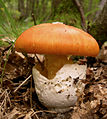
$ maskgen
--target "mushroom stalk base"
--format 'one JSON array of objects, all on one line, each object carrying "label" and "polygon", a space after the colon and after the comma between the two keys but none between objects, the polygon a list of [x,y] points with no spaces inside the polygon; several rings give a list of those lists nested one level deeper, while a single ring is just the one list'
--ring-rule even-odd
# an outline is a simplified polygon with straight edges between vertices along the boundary
[{"label": "mushroom stalk base", "polygon": [[84,80],[86,77],[86,71],[87,67],[86,65],[70,64],[65,64],[56,74],[54,78],[50,80],[44,76],[34,67],[33,68],[33,77],[35,85],[36,92],[41,103],[50,110],[53,110],[57,112],[61,112],[62,113],[70,110],[72,106],[74,106],[78,98],[78,96],[82,94],[84,89],[85,84],[81,81]]}]

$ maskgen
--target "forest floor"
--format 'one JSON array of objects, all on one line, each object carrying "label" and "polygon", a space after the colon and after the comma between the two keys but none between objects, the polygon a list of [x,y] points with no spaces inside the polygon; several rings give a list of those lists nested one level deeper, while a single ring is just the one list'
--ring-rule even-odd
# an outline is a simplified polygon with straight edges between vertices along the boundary
[{"label": "forest floor", "polygon": [[[34,88],[34,84],[31,73],[32,72],[32,68],[35,63],[34,58],[30,56],[26,59],[24,58],[14,51],[14,47],[8,56],[9,49],[6,45],[5,47],[0,47],[0,67],[1,81],[2,85],[0,87],[0,119],[107,119],[107,59],[103,60],[103,58],[100,58],[100,62],[98,59],[93,61],[92,59],[89,59],[87,71],[87,77],[84,83],[85,83],[85,88],[83,93],[79,98],[76,104],[69,112],[63,113],[63,114],[48,110],[39,102]],[[105,47],[100,54],[101,56],[105,51],[107,56],[107,50]]]}]

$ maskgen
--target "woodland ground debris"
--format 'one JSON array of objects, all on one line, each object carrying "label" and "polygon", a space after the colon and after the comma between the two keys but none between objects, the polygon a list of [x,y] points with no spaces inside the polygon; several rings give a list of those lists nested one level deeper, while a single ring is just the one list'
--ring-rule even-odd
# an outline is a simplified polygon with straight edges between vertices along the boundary
[{"label": "woodland ground debris", "polygon": [[[107,119],[107,65],[104,61],[106,61],[107,59],[103,61],[102,60],[98,58],[94,64],[89,64],[87,71],[87,79],[85,80],[85,84],[86,84],[84,92],[79,98],[75,106],[70,111],[63,114],[59,113],[59,114],[52,111],[47,110],[44,106],[41,105],[37,98],[36,93],[34,87],[34,83],[31,76],[24,84],[23,82],[31,75],[32,66],[34,65],[34,58],[32,57],[28,57],[27,59],[23,58],[16,53],[15,53],[13,49],[8,58],[8,61],[5,68],[5,72],[2,80],[3,80],[2,86],[0,88],[0,119],[29,119],[27,118],[36,119],[94,119]],[[1,49],[0,47],[0,74],[2,74],[3,67],[6,59],[6,55],[9,51],[4,52],[4,54],[2,54],[6,47],[2,47]],[[22,85],[17,89],[19,90],[16,90],[19,85]]]}]

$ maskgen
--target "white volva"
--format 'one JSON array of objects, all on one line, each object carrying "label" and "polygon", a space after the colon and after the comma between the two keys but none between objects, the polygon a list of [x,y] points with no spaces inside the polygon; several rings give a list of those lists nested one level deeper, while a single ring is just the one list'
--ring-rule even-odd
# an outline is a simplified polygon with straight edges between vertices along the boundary
[{"label": "white volva", "polygon": [[84,86],[85,84],[80,80],[84,80],[86,77],[86,71],[87,65],[69,64],[65,64],[56,74],[56,75],[52,80],[48,80],[47,78],[40,74],[40,73],[34,66],[33,69],[33,75],[35,86],[36,92],[41,103],[45,106],[50,110],[53,110],[57,112],[65,112],[71,109],[72,106],[74,106],[77,100],[78,96],[77,97],[77,92],[79,92],[81,94],[83,92]]}]

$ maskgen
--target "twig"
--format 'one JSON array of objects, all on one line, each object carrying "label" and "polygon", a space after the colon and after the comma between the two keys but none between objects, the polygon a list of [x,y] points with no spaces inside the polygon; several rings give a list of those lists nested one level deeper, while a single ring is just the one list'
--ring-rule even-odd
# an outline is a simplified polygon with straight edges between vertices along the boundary
[{"label": "twig", "polygon": [[4,52],[5,52],[11,48],[12,46],[12,44],[7,47],[2,51],[2,55],[4,56]]},{"label": "twig", "polygon": [[34,23],[34,25],[36,25],[36,21],[33,11],[31,15]]},{"label": "twig", "polygon": [[88,31],[86,29],[86,24],[84,12],[82,7],[79,1],[80,0],[74,0],[75,3],[80,13],[81,17],[81,25],[84,31]]},{"label": "twig", "polygon": [[34,12],[35,5],[34,7],[35,3],[35,0],[33,0],[32,3],[31,16],[33,20],[35,26],[36,25],[37,25]]},{"label": "twig", "polygon": [[23,81],[14,91],[14,94],[26,81],[32,77],[32,75],[31,75]]},{"label": "twig", "polygon": [[40,60],[37,55],[35,55],[43,71],[45,67],[44,65]]}]

